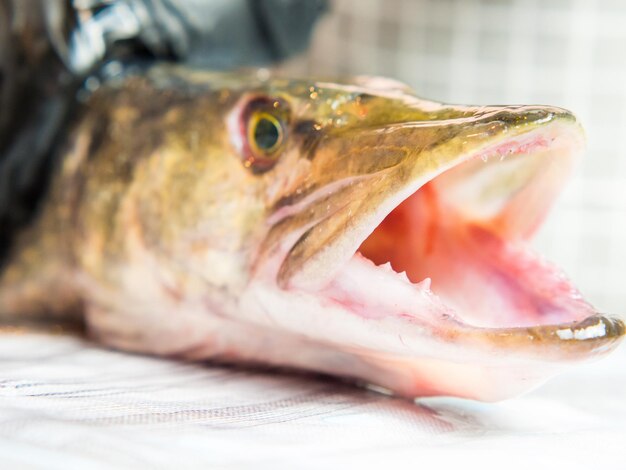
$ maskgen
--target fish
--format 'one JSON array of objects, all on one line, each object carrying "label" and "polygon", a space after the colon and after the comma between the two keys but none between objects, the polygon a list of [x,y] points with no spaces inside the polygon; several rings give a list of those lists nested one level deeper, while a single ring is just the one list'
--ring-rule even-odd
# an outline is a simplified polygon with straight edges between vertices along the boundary
[{"label": "fish", "polygon": [[424,100],[399,81],[377,77],[358,77],[342,80],[290,79],[264,71],[216,72],[186,66],[158,63],[103,78],[96,90],[83,91],[78,108],[56,150],[50,185],[33,221],[17,235],[0,273],[0,319],[74,319],[84,322],[88,336],[109,348],[186,360],[269,366],[334,375],[361,385],[406,397],[450,396],[493,402],[522,394],[575,364],[602,357],[617,347],[625,332],[623,320],[600,313],[586,301],[561,270],[533,251],[530,242],[564,185],[586,142],[582,127],[570,111],[552,106],[459,106]]}]

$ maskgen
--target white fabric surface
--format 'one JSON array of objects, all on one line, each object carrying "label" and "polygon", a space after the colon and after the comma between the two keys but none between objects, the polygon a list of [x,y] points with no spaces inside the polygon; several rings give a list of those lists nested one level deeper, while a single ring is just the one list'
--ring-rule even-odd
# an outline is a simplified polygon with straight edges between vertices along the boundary
[{"label": "white fabric surface", "polygon": [[497,404],[484,404],[452,399],[434,399],[411,402],[370,392],[324,378],[182,363],[109,351],[69,336],[7,333],[0,335],[0,460],[3,468],[256,468],[449,468],[473,464],[485,469],[574,468],[623,468],[626,437],[626,349],[606,360],[576,368],[529,395]]}]

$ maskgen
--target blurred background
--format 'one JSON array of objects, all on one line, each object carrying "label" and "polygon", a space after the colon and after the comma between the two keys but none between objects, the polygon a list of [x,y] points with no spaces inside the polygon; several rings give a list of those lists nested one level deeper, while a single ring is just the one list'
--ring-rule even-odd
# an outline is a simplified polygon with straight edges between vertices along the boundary
[{"label": "blurred background", "polygon": [[333,0],[329,12],[315,29],[310,50],[281,67],[290,74],[328,76],[362,74],[389,76],[408,83],[423,97],[446,102],[468,104],[549,104],[573,110],[587,131],[588,148],[564,194],[560,198],[535,241],[538,250],[565,270],[600,312],[626,314],[626,142],[626,22],[626,1],[615,0]]}]

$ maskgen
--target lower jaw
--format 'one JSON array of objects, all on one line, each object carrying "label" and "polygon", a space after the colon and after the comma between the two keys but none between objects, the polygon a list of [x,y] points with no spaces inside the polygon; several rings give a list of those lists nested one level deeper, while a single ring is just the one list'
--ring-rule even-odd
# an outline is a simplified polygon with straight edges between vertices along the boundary
[{"label": "lower jaw", "polygon": [[[389,267],[379,267],[357,254],[334,281],[320,293],[329,303],[360,319],[359,328],[354,328],[349,341],[322,343],[326,349],[324,363],[332,350],[342,358],[339,362],[346,367],[341,373],[384,388],[395,394],[408,397],[451,396],[487,401],[495,401],[516,396],[535,388],[575,363],[599,357],[613,349],[618,343],[624,329],[622,323],[594,316],[594,311],[576,313],[580,321],[573,321],[561,312],[565,324],[534,324],[530,326],[499,326],[480,327],[467,323],[459,312],[451,308],[431,290],[428,279],[415,285]],[[377,281],[363,289],[365,278]],[[328,340],[334,335],[330,330]]]},{"label": "lower jaw", "polygon": [[593,317],[589,322],[569,325],[515,326],[492,325],[488,327],[471,325],[464,311],[451,308],[445,295],[439,296],[434,278],[432,291],[429,280],[414,283],[388,266],[378,266],[357,252],[340,270],[331,282],[320,290],[279,289],[269,281],[259,280],[250,285],[235,326],[220,332],[221,340],[231,345],[237,362],[260,362],[309,370],[341,376],[360,383],[382,387],[396,394],[412,398],[428,396],[452,396],[490,401],[511,397],[532,389],[572,364],[607,353],[616,346],[623,333],[623,324]]},{"label": "lower jaw", "polygon": [[[410,398],[433,396],[451,396],[487,401],[494,401],[512,397],[533,389],[576,362],[594,356],[591,343],[558,345],[538,336],[529,340],[528,332],[521,328],[518,335],[497,330],[469,327],[446,315],[445,308],[424,284],[417,287],[407,282],[398,285],[396,294],[421,301],[411,313],[399,314],[390,298],[384,298],[378,308],[360,312],[336,296],[343,283],[335,281],[324,290],[313,295],[301,292],[291,293],[292,299],[285,299],[285,291],[269,291],[260,283],[250,295],[256,305],[261,300],[266,307],[258,311],[249,311],[250,321],[238,322],[236,327],[224,328],[220,333],[221,341],[230,345],[231,354],[222,358],[231,361],[261,363],[320,372],[342,377],[361,384],[385,389],[393,394]],[[377,271],[367,260],[355,258],[348,268],[356,277],[360,268]],[[306,306],[305,298],[309,295],[319,304]],[[606,341],[601,352],[606,352],[615,345]],[[301,307],[298,311],[290,308],[296,304]],[[372,299],[381,293],[371,292]]]}]

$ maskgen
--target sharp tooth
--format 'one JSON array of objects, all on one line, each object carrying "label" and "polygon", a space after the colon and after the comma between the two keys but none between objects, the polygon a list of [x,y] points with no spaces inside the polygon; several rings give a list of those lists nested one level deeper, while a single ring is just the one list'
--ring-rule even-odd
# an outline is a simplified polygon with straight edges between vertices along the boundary
[{"label": "sharp tooth", "polygon": [[386,271],[393,272],[390,261],[381,265],[378,266]]},{"label": "sharp tooth", "polygon": [[431,278],[425,278],[417,284],[415,285],[417,285],[425,290],[430,290],[431,284]]}]

